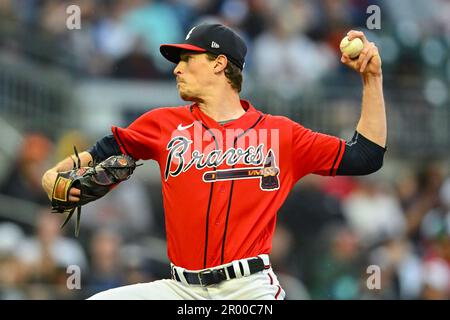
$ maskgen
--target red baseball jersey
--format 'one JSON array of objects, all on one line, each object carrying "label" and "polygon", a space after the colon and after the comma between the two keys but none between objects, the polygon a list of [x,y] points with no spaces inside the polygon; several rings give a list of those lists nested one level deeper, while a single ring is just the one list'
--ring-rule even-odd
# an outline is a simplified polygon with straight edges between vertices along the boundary
[{"label": "red baseball jersey", "polygon": [[325,175],[335,175],[345,148],[345,142],[338,138],[312,131],[285,117],[265,114],[257,110],[247,101],[241,99],[241,105],[247,111],[240,118],[221,125],[200,110],[197,104],[183,106],[154,109],[144,114],[126,128],[112,127],[112,131],[122,151],[136,159],[152,159],[158,162],[161,176],[169,260],[176,265],[191,270],[195,270],[212,267],[235,260],[263,254],[269,254],[278,211],[296,182],[302,177],[310,173]]}]

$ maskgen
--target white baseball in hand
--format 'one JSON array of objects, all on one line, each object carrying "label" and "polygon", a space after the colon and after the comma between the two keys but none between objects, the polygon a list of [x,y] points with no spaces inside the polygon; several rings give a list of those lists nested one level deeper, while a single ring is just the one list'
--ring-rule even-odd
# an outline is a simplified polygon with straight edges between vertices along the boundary
[{"label": "white baseball in hand", "polygon": [[359,38],[354,38],[354,39],[350,41],[347,36],[342,39],[342,40],[340,44],[340,49],[342,53],[346,53],[351,59],[357,58],[363,48],[363,43],[361,39]]}]

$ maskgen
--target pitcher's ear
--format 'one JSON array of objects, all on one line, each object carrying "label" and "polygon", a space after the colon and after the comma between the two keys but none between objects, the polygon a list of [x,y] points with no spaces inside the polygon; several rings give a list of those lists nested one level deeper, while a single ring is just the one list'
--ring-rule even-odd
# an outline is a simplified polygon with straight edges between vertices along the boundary
[{"label": "pitcher's ear", "polygon": [[226,56],[221,54],[222,55],[217,56],[217,57],[214,62],[215,62],[214,66],[214,70],[217,72],[221,72],[221,71],[225,70],[228,64],[228,60]]}]

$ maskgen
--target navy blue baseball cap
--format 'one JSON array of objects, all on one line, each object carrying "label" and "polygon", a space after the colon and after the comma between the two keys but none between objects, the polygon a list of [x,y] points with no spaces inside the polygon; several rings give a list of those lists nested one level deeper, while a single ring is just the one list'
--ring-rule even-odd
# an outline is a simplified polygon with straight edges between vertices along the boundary
[{"label": "navy blue baseball cap", "polygon": [[185,39],[184,43],[176,44],[162,44],[160,47],[160,52],[165,58],[174,63],[178,63],[180,60],[180,54],[182,50],[186,50],[200,52],[209,52],[218,55],[223,54],[232,62],[242,70],[245,64],[245,57],[247,50],[246,45],[242,38],[237,35],[232,29],[220,24],[202,24],[192,28],[188,33]]}]

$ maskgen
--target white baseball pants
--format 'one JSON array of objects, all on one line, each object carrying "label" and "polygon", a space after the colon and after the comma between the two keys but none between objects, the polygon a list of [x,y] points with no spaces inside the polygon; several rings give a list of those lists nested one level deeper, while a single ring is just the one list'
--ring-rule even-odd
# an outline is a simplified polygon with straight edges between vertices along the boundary
[{"label": "white baseball pants", "polygon": [[[277,278],[271,267],[269,268],[247,276],[240,275],[234,279],[225,280],[217,284],[207,286],[195,285],[191,285],[182,280],[181,282],[173,279],[167,279],[159,280],[147,283],[141,283],[119,287],[98,293],[89,298],[89,300],[207,300],[211,299],[218,300],[283,300],[285,296],[285,292],[281,287]],[[213,268],[211,269],[219,268],[230,265],[232,263]],[[260,255],[263,257],[268,260],[267,255]],[[176,267],[177,271],[185,269]]]}]

